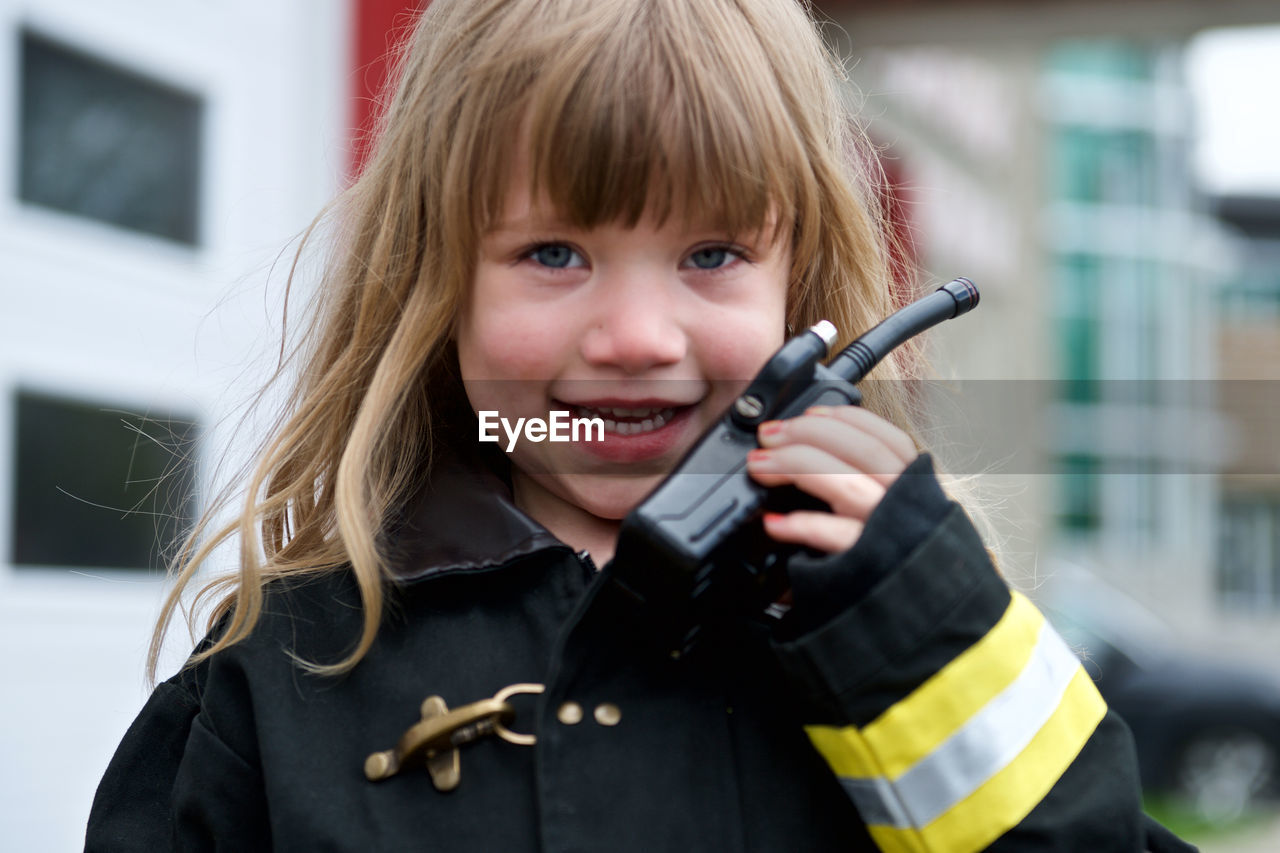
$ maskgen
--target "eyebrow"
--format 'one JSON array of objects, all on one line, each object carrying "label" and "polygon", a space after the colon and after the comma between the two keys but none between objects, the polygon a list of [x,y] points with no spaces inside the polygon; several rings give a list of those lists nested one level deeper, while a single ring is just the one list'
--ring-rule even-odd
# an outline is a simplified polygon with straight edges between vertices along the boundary
[{"label": "eyebrow", "polygon": [[513,219],[502,219],[494,222],[481,232],[486,235],[526,231],[571,230],[575,231],[584,230],[579,227],[556,215],[538,212]]}]

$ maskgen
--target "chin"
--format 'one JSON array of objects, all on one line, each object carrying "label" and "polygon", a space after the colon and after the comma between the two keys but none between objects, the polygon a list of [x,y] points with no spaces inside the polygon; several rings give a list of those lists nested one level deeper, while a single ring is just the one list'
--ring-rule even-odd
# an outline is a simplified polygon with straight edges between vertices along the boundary
[{"label": "chin", "polygon": [[620,521],[646,497],[663,480],[663,475],[656,474],[646,476],[621,479],[611,477],[603,482],[591,483],[579,493],[575,502],[586,511],[599,518],[616,521]]}]

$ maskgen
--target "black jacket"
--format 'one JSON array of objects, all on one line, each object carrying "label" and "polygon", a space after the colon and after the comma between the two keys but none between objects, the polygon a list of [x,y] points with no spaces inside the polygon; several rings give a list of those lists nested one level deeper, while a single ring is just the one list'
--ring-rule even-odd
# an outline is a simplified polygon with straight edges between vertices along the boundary
[{"label": "black jacket", "polygon": [[[747,621],[713,632],[693,654],[678,660],[652,652],[643,615],[593,566],[513,507],[499,478],[469,472],[442,473],[399,536],[398,581],[373,650],[348,676],[334,679],[306,675],[292,656],[325,663],[343,657],[360,630],[359,597],[344,571],[272,587],[253,637],[160,685],[124,739],[99,789],[89,821],[86,850],[509,851],[815,851],[980,849],[1086,851],[1188,849],[1143,819],[1130,734],[1079,679],[1046,688],[1024,641],[1004,641],[1013,617],[1036,619],[1002,584],[962,509],[945,499],[923,458],[896,482],[853,550],[836,558],[798,563],[791,569],[795,607],[777,626]],[[546,684],[543,695],[516,697],[513,730],[537,734],[535,747],[484,737],[460,748],[461,783],[443,794],[420,767],[373,783],[363,773],[369,753],[392,747],[433,693],[457,708],[519,681]],[[1009,740],[1007,720],[1028,731],[1029,744]]]}]

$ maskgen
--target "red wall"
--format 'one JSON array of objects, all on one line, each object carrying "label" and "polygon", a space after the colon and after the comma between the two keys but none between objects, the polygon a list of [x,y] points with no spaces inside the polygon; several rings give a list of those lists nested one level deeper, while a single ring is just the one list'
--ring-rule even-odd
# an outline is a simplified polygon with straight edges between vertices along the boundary
[{"label": "red wall", "polygon": [[375,106],[386,84],[390,65],[389,60],[400,38],[406,36],[414,14],[422,4],[413,0],[350,0],[352,51],[354,68],[349,126],[352,132],[350,173],[355,174],[361,168],[368,153],[367,136],[371,130],[376,113]]}]

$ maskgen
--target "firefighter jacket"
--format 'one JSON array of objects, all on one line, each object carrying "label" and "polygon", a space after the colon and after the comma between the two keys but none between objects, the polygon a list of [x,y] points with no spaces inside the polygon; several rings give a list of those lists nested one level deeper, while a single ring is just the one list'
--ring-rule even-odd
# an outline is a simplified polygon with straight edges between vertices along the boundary
[{"label": "firefighter jacket", "polygon": [[[1120,851],[1191,849],[1143,818],[1131,737],[1040,613],[1001,581],[963,510],[944,496],[923,456],[892,487],[852,551],[826,559],[797,560],[791,569],[794,607],[776,624],[746,618],[720,627],[683,659],[651,653],[644,615],[590,562],[514,508],[500,476],[444,470],[397,534],[396,582],[374,647],[350,673],[339,678],[311,676],[296,661],[331,662],[343,658],[360,632],[360,602],[353,579],[342,571],[271,585],[260,622],[249,639],[160,684],[125,737],[98,790],[88,828],[86,850],[475,851],[954,851],[997,850]],[[508,693],[504,730],[535,744],[513,743],[481,730],[456,748],[456,787],[441,791],[420,762],[373,782],[366,765],[419,722],[426,696],[455,709],[525,682],[544,687]]]}]

